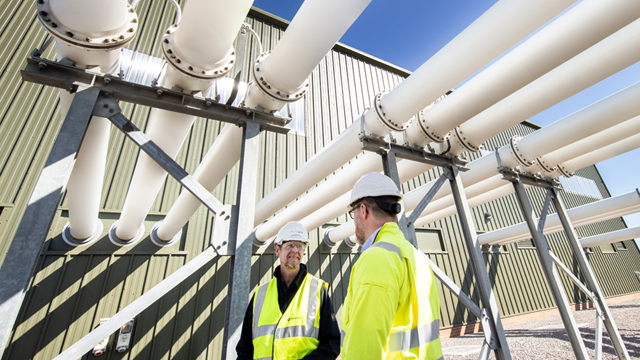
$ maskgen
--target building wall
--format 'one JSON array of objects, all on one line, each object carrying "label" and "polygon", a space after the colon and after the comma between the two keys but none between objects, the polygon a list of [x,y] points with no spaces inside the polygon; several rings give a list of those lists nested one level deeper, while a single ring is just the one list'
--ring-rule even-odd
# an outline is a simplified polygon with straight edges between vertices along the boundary
[{"label": "building wall", "polygon": [[[201,207],[185,227],[181,241],[172,247],[158,248],[147,237],[131,248],[115,248],[104,235],[94,246],[71,248],[61,240],[60,233],[68,218],[66,202],[64,198],[56,214],[22,307],[5,359],[50,359],[85,335],[103,318],[111,316],[204,250],[211,241],[214,215]],[[58,108],[58,90],[23,82],[19,74],[29,53],[45,41],[46,35],[36,18],[34,1],[7,0],[0,15],[0,151],[0,255],[4,257],[61,123]],[[316,67],[310,77],[310,90],[306,98],[307,136],[263,133],[261,137],[257,200],[264,196],[333,139],[366,109],[377,92],[392,88],[409,74],[405,71],[339,44]],[[220,356],[230,261],[220,256],[137,317],[131,350],[123,354],[111,354],[111,358],[183,358],[216,359]],[[511,244],[504,248],[485,252],[485,256],[502,315],[507,316],[553,308],[554,304],[534,250]],[[137,148],[116,130],[112,130],[101,205],[100,217],[107,230],[120,214],[138,153]],[[606,296],[616,296],[640,291],[640,286],[632,271],[640,271],[640,255],[633,241],[626,241],[626,249],[604,254],[599,247],[588,254]],[[347,289],[351,264],[357,259],[357,254],[331,252],[321,246],[321,229],[311,231],[312,240],[305,259],[311,272],[330,283],[332,301],[339,315]],[[473,276],[455,215],[426,226],[442,231],[444,251],[427,255],[476,301]],[[160,36],[173,20],[173,9],[169,3],[141,0],[137,7],[141,31],[128,48],[161,57]],[[192,173],[220,131],[221,125],[218,121],[198,118],[176,160]],[[514,196],[510,195],[473,209],[477,231],[490,231],[522,221]],[[285,22],[254,10],[246,21],[261,35],[264,51],[273,48],[282,34]],[[145,222],[147,233],[153,224],[164,217],[181,190],[178,182],[167,179]],[[477,321],[447,290],[441,288],[442,308],[442,328]],[[254,254],[251,278],[253,288],[269,280],[277,262],[272,250],[266,249]],[[236,202],[237,166],[213,192],[224,203]],[[525,135],[535,130],[535,126],[524,122],[486,142],[488,149],[504,145],[513,134]],[[577,229],[582,237],[625,228],[622,219],[615,219]],[[555,234],[548,237],[554,252],[568,265],[576,268],[564,235]],[[144,130],[150,108],[121,103],[124,114]],[[436,178],[440,170],[434,170],[403,184],[403,192],[409,191]],[[609,196],[595,167],[580,170],[579,175],[596,180],[604,197]],[[563,197],[568,207],[576,207],[594,200],[566,192]],[[250,41],[242,64],[243,80],[248,81],[249,59],[256,57]],[[561,275],[571,302],[584,300],[565,277]],[[539,210],[544,194],[531,188],[529,192]],[[485,211],[493,214],[492,221],[484,222]],[[49,49],[44,56],[53,58],[53,49]],[[331,223],[346,222],[344,215]]]}]

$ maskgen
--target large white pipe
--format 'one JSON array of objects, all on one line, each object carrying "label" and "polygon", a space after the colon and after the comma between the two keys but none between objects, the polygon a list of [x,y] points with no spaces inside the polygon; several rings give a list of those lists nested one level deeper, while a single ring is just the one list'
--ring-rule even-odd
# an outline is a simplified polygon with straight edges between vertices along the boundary
[{"label": "large white pipe", "polygon": [[450,153],[459,154],[466,150],[475,150],[487,139],[497,133],[505,130],[516,124],[598,82],[640,60],[640,47],[637,35],[640,31],[640,19],[635,21],[588,49],[489,108],[475,116],[458,127],[451,142],[452,148]]},{"label": "large white pipe", "polygon": [[638,227],[629,228],[602,234],[580,239],[580,243],[583,248],[586,248],[604,245],[622,241],[632,240],[632,239],[640,237],[640,226],[636,226]]},{"label": "large white pipe", "polygon": [[[640,17],[640,2],[633,0],[614,0],[612,1],[584,1],[567,12],[491,65],[445,98],[424,111],[423,124],[438,137],[443,137],[452,129],[529,83],[633,21]],[[420,127],[420,122],[416,121],[411,127]]]},{"label": "large white pipe", "polygon": [[260,107],[268,111],[278,110],[288,101],[300,98],[308,86],[307,78],[312,71],[343,35],[369,4],[371,0],[344,1],[340,0],[305,0],[275,48],[271,53],[262,54],[253,67],[254,81],[249,88],[245,102],[245,106],[252,108]]},{"label": "large white pipe", "polygon": [[640,133],[640,115],[616,125],[557,150],[542,156],[537,159],[536,164],[543,163],[543,167],[549,169],[550,165],[552,171],[556,164],[562,163],[564,159],[572,159],[577,158],[587,153],[607,146],[615,143],[620,140]]},{"label": "large white pipe", "polygon": [[[549,70],[635,19],[640,12],[640,5],[636,5],[629,9],[622,9],[629,0],[622,0],[614,5],[595,2],[586,2],[575,8],[531,38],[464,85],[457,91],[428,108],[427,112],[437,108],[459,111],[457,115],[436,121],[428,120],[431,130],[442,121],[445,125],[436,129],[431,138],[437,140],[444,137],[448,131],[481,110]],[[405,162],[398,165],[401,183],[431,169],[429,165]],[[332,192],[347,191],[354,184],[348,183],[333,183]],[[256,230],[259,240],[271,236],[275,233],[264,228]],[[463,109],[472,109],[473,105],[467,106],[468,102],[476,98],[478,110],[472,110],[472,114],[467,116]],[[407,138],[413,138],[412,133],[420,124],[415,121],[407,131]],[[294,219],[278,214],[278,224]],[[598,22],[596,27],[592,22],[594,17],[607,20]],[[420,135],[420,145],[424,145],[428,138]],[[365,168],[354,164],[347,171],[356,171],[356,167]],[[336,204],[336,211],[344,206]],[[456,119],[448,124],[446,119]],[[333,198],[326,196],[325,202]],[[368,167],[366,171],[375,171]],[[420,129],[423,134],[427,129]],[[490,88],[495,90],[486,90],[486,86]],[[585,33],[585,27],[590,30]],[[303,217],[307,213],[298,215]],[[454,103],[454,106],[445,105]],[[504,83],[509,78],[508,84]]]},{"label": "large white pipe", "polygon": [[[307,87],[307,78],[311,72],[353,23],[371,0],[345,1],[333,0],[329,1],[315,0],[306,0],[301,7],[271,54],[262,54],[253,67],[254,81],[249,88],[244,102],[246,107],[274,111],[279,110],[285,103],[301,98]],[[194,177],[211,192],[240,158],[240,148],[243,129],[227,124],[208,152],[203,163],[199,165]],[[170,239],[176,235],[200,205],[200,201],[184,190],[163,221],[159,224],[157,234],[160,239]],[[327,152],[326,155],[333,157],[335,153]],[[355,153],[360,150],[352,146]],[[345,158],[344,163],[353,157]],[[345,138],[355,134],[349,133]],[[264,216],[257,213],[256,217]]]},{"label": "large white pipe", "polygon": [[[169,64],[161,85],[169,89],[176,86],[188,93],[207,90],[216,78],[223,76],[231,69],[235,56],[232,44],[254,0],[240,0],[231,2],[220,0],[190,0],[184,7],[181,23],[172,25],[166,32],[163,39],[163,50]],[[113,242],[120,244],[133,243],[142,236],[144,227],[143,222],[166,176],[166,172],[145,154],[140,152],[139,157],[120,218],[111,229],[110,237]],[[157,109],[152,109],[146,131],[147,136],[172,158],[176,156],[193,122],[196,117]]]},{"label": "large white pipe", "polygon": [[[137,17],[133,8],[124,0],[116,0],[109,2],[78,0],[41,1],[36,4],[39,18],[42,24],[56,40],[57,60],[66,58],[73,62],[76,67],[84,68],[98,66],[101,73],[118,74],[121,48],[133,39],[137,30]],[[69,210],[69,222],[63,231],[63,239],[71,245],[87,244],[99,238],[102,232],[102,224],[98,218],[102,186],[108,146],[110,123],[106,118],[92,117],[76,159],[67,187],[67,202]],[[66,116],[74,96],[60,89],[60,107],[62,119]]]},{"label": "large white pipe", "polygon": [[498,2],[431,58],[391,92],[384,96],[381,104],[388,117],[398,122],[405,121],[415,115],[427,105],[461,82],[562,11],[573,2],[572,0],[556,1],[552,0],[542,1],[529,0],[523,1],[503,1]]},{"label": "large white pipe", "polygon": [[[530,0],[517,2],[507,1],[500,1],[479,18],[394,89],[385,95],[379,94],[375,97],[372,108],[347,130],[353,133],[364,127],[365,133],[384,137],[393,130],[399,131],[405,129],[409,125],[411,117],[445,92],[470,76],[491,60],[503,52],[567,7],[573,1],[547,1],[543,2]],[[258,203],[256,209],[256,223],[260,223],[351,159],[360,151],[360,143],[355,136],[346,137],[341,135],[324,148],[339,148],[340,156],[335,158],[328,156],[324,149],[305,164]],[[356,141],[358,145],[350,145],[351,141]],[[359,122],[364,120],[364,126]]]},{"label": "large white pipe", "polygon": [[546,174],[546,176],[554,178],[560,176],[572,176],[574,172],[589,165],[597,163],[636,149],[640,147],[640,134],[635,134],[619,141],[615,143],[590,152],[562,163],[557,166],[557,170]]},{"label": "large white pipe", "polygon": [[[599,148],[631,135],[638,133],[638,120],[625,120],[640,113],[640,102],[636,101],[640,96],[640,83],[637,83],[522,138],[515,138],[514,146],[505,146],[498,150],[502,165],[510,168],[520,165],[532,165],[532,161],[537,158],[544,158],[544,154],[550,152],[556,164],[574,157],[583,152],[586,147]],[[494,154],[489,154],[469,164],[470,171],[461,173],[461,180],[467,190],[475,184],[484,183],[486,190],[490,183],[486,180],[496,176],[498,164]],[[344,212],[348,203],[348,196],[343,196],[340,201],[332,202],[303,220],[308,229],[337,217]],[[574,166],[569,162],[574,170],[593,164],[593,159],[602,159],[616,155],[633,145],[633,139],[623,142],[626,146],[614,146],[615,154],[610,151],[596,151],[597,156],[586,156]],[[405,211],[412,211],[436,182],[432,181],[404,195]],[[421,168],[420,164],[402,160],[398,165],[401,182],[408,180],[405,176],[416,168]],[[342,225],[327,232],[329,239],[334,242],[342,239],[346,230],[341,229]],[[436,201],[452,193],[446,184],[435,196],[432,201]],[[434,204],[430,204],[423,213],[432,213]]]},{"label": "large white pipe", "polygon": [[[621,213],[625,214],[633,213],[640,205],[640,190],[637,189],[631,192],[567,210],[567,212],[574,226],[586,225],[582,219],[596,219],[592,222],[602,221],[609,219],[608,214],[615,214],[614,218],[620,216]],[[479,235],[478,238],[481,244],[494,244],[498,243],[503,244],[507,240],[511,242],[528,239],[530,236],[527,224],[523,222],[519,224],[514,225],[491,232]],[[544,233],[549,233],[549,229],[554,229],[562,230],[562,226],[556,213],[547,216]]]}]

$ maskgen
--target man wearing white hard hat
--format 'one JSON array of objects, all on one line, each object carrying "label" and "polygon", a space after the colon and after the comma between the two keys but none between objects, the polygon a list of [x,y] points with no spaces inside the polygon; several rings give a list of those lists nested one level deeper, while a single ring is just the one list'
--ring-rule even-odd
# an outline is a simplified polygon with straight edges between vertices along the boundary
[{"label": "man wearing white hard hat", "polygon": [[273,278],[266,284],[260,286],[250,302],[246,312],[240,340],[236,348],[238,359],[261,359],[284,360],[303,359],[307,360],[334,359],[339,355],[340,334],[328,292],[328,284],[320,279],[308,274],[306,265],[301,263],[309,240],[307,230],[298,222],[290,222],[279,231],[274,242],[275,254],[280,258],[280,265],[275,269]]},{"label": "man wearing white hard hat", "polygon": [[443,359],[439,335],[439,318],[440,314],[439,295],[434,275],[424,256],[407,241],[396,223],[401,207],[402,196],[393,180],[380,173],[367,173],[357,182],[352,190],[349,211],[355,223],[357,241],[362,247],[360,257],[352,267],[350,280],[341,320],[342,333],[341,360],[364,359]]}]

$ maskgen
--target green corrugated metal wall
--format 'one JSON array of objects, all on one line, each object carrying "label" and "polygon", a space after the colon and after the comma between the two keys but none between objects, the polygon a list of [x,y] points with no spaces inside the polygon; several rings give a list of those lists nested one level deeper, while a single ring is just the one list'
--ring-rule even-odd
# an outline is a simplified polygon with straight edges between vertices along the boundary
[{"label": "green corrugated metal wall", "polygon": [[[213,215],[201,208],[187,225],[180,243],[171,247],[159,249],[146,238],[133,248],[116,248],[104,237],[90,248],[71,248],[62,242],[60,232],[68,218],[64,200],[57,213],[4,359],[49,359],[82,337],[104,317],[109,317],[201,252],[211,240]],[[22,82],[18,73],[30,51],[43,43],[46,35],[36,19],[34,1],[4,1],[0,21],[0,88],[5,89],[0,96],[0,248],[3,257],[60,125],[57,90]],[[313,71],[306,100],[307,136],[261,134],[258,199],[262,197],[333,139],[362,113],[377,92],[394,87],[408,74],[401,69],[369,57],[347,47],[337,46]],[[109,358],[181,358],[218,359],[221,349],[229,265],[228,258],[217,258],[136,318],[132,349],[124,354],[111,353]],[[485,257],[503,317],[550,308],[554,305],[534,251],[511,244],[497,251],[487,252]],[[100,216],[106,229],[118,218],[136,161],[138,150],[114,129],[111,138]],[[640,255],[633,241],[626,241],[626,249],[604,254],[598,247],[588,254],[607,297],[640,291],[640,285],[632,272],[640,270]],[[314,230],[307,258],[309,270],[330,283],[332,300],[339,314],[347,288],[351,264],[357,259],[357,254],[329,253],[320,246],[321,230]],[[468,259],[455,216],[427,226],[442,231],[445,251],[429,255],[453,280],[476,299]],[[160,57],[159,37],[173,20],[173,8],[166,3],[142,0],[137,9],[142,30],[129,48]],[[220,130],[220,122],[198,118],[176,160],[192,173]],[[523,220],[513,195],[473,208],[478,231],[491,231]],[[260,35],[264,50],[272,49],[282,34],[285,22],[255,10],[247,20]],[[447,290],[441,289],[443,328],[476,320]],[[147,229],[164,216],[179,193],[180,185],[169,178],[156,200],[145,224]],[[253,286],[269,281],[276,258],[270,250],[254,255],[251,279]],[[224,203],[234,203],[236,198],[237,168],[216,189],[213,194]],[[577,229],[581,237],[625,228],[622,219],[615,219]],[[535,130],[531,125],[521,124],[488,141],[487,148],[504,145],[513,134],[525,135]],[[144,130],[149,112],[147,107],[122,104],[123,113]],[[563,235],[548,236],[554,252],[570,266],[576,268]],[[405,192],[435,179],[438,173],[434,170],[402,185]],[[604,196],[609,196],[594,166],[580,171],[579,175],[595,180]],[[564,193],[563,197],[568,207],[575,207],[594,200],[586,197]],[[585,300],[563,275],[563,280],[572,302]],[[529,193],[540,208],[544,194],[531,188]],[[242,68],[247,70],[255,49],[242,62]],[[494,218],[485,224],[484,212],[491,212]],[[243,80],[248,81],[248,71],[243,71]],[[52,58],[51,48],[45,56]],[[346,221],[343,215],[336,222]]]}]

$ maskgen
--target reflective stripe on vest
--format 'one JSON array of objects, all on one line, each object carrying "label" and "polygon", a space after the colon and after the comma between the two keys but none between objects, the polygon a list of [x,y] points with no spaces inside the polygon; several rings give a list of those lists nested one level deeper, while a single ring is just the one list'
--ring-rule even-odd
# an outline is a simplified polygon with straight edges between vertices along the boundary
[{"label": "reflective stripe on vest", "polygon": [[398,256],[401,262],[403,258],[400,250],[396,245],[386,242],[384,242],[380,241],[373,244],[371,247],[377,247],[382,248],[391,252],[395,252]]},{"label": "reflective stripe on vest", "polygon": [[435,340],[439,337],[439,320],[436,320],[431,323],[424,325],[418,328],[411,329],[406,331],[391,333],[388,341],[388,351],[391,352],[403,351],[425,345]]},{"label": "reflective stripe on vest", "polygon": [[[299,350],[309,346],[308,341],[302,339],[315,339],[314,349],[317,344],[317,340],[319,336],[319,330],[316,326],[316,318],[320,304],[320,291],[323,281],[308,274],[302,285],[283,314],[281,313],[276,300],[275,305],[272,299],[267,302],[267,298],[273,299],[274,294],[269,292],[270,285],[273,286],[271,282],[260,286],[255,296],[254,301],[253,323],[252,336],[254,341],[261,337],[272,336],[271,340],[266,340],[270,345],[263,343],[262,347],[266,345],[272,348],[280,341],[302,341],[299,345],[295,345]],[[287,326],[290,320],[286,318],[295,309],[289,308],[295,304],[305,304],[303,296],[309,296],[306,300],[306,318],[303,324]],[[263,325],[259,325],[261,317],[266,314],[270,314],[263,321]],[[264,324],[265,321],[278,321],[278,323],[272,324]],[[265,307],[265,303],[271,303],[266,307],[271,307],[276,306],[276,309]],[[271,357],[262,357],[261,360],[271,359]],[[277,291],[276,286],[270,291]],[[268,355],[263,351],[262,356]],[[276,310],[278,315],[274,314]],[[302,345],[307,341],[306,345]],[[277,358],[278,354],[274,354]]]}]

